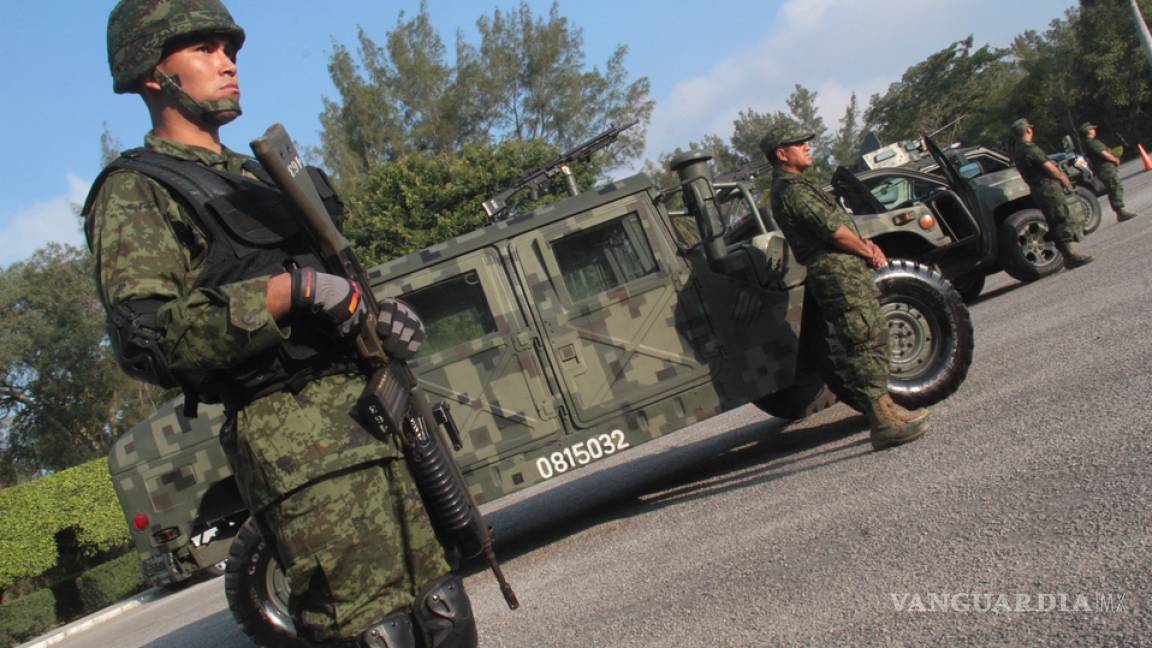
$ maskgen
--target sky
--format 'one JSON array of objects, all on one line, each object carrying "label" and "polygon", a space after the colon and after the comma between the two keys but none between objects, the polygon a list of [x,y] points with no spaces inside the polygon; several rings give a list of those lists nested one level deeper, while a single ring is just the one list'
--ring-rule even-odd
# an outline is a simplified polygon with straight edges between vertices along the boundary
[{"label": "sky", "polygon": [[[648,76],[656,108],[648,128],[645,157],[651,159],[711,133],[728,139],[738,112],[752,108],[759,112],[786,110],[785,100],[797,83],[817,92],[817,103],[829,128],[834,130],[854,91],[864,109],[871,94],[881,93],[911,65],[971,33],[977,44],[1004,46],[1025,29],[1041,31],[1077,2],[1073,0],[965,0],[717,0],[710,2],[635,0],[559,0],[559,12],[583,31],[587,65],[602,68],[618,45],[628,46],[625,63],[632,79]],[[8,89],[0,103],[0,122],[8,154],[0,158],[0,268],[27,257],[51,240],[81,246],[84,239],[71,205],[80,204],[100,169],[100,135],[106,128],[122,148],[139,146],[151,124],[139,96],[113,94],[106,52],[106,23],[113,0],[55,0],[9,4],[0,27],[0,64]],[[248,36],[238,61],[244,115],[221,131],[224,144],[248,154],[248,143],[273,123],[282,122],[301,148],[318,145],[323,98],[337,98],[326,67],[335,42],[354,47],[359,27],[380,43],[402,13],[418,13],[420,0],[224,0]],[[476,18],[517,7],[517,0],[426,0],[430,18],[451,53],[457,33],[476,43]],[[546,16],[553,0],[527,0],[535,15]]]}]

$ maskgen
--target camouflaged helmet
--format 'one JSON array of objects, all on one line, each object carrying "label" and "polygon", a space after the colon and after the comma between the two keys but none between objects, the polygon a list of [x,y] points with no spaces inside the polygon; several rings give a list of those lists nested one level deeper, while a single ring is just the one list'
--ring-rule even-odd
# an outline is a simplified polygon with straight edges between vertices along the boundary
[{"label": "camouflaged helmet", "polygon": [[222,34],[231,39],[236,49],[240,48],[246,38],[243,29],[235,23],[230,13],[219,0],[121,0],[110,13],[107,34],[108,57],[116,93],[136,92],[138,82],[150,73],[161,60],[165,45],[172,39],[197,33]]}]

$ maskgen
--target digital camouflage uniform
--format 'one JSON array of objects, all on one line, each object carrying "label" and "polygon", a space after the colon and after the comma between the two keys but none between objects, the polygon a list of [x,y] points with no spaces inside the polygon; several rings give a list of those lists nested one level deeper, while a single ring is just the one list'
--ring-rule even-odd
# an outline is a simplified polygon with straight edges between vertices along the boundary
[{"label": "digital camouflage uniform", "polygon": [[854,234],[860,234],[853,219],[811,180],[801,175],[776,170],[771,187],[771,202],[774,218],[784,233],[798,261],[807,267],[806,285],[843,349],[843,354],[832,353],[833,368],[847,390],[858,399],[850,404],[861,410],[888,393],[889,343],[886,323],[880,309],[878,288],[873,280],[873,273],[863,258],[841,250],[834,245],[832,235],[841,226],[847,226]]},{"label": "digital camouflage uniform", "polygon": [[[314,640],[351,639],[396,609],[411,606],[420,587],[450,571],[394,438],[375,439],[351,417],[365,383],[360,375],[338,374],[312,381],[297,393],[277,392],[230,413],[220,440],[233,465],[244,500],[273,541],[291,584],[290,606],[301,634]],[[292,334],[291,326],[277,324],[265,305],[266,276],[212,288],[192,288],[202,267],[208,242],[191,213],[159,183],[135,171],[119,170],[110,174],[99,188],[86,219],[86,233],[95,259],[100,296],[106,308],[131,299],[163,299],[158,316],[164,335],[159,345],[171,368],[192,384],[208,371],[228,368],[280,344]],[[168,156],[239,174],[246,158],[225,149],[220,153],[147,136],[145,147]]]},{"label": "digital camouflage uniform", "polygon": [[1119,213],[1125,209],[1123,187],[1119,177],[1117,165],[1105,158],[1103,154],[1109,151],[1108,147],[1097,138],[1085,136],[1085,146],[1087,157],[1093,170],[1107,189],[1110,204],[1114,211]]},{"label": "digital camouflage uniform", "polygon": [[1043,214],[1049,226],[1049,230],[1055,240],[1066,242],[1079,241],[1082,237],[1084,222],[1082,216],[1074,216],[1067,204],[1067,198],[1061,183],[1050,175],[1044,166],[1050,159],[1036,143],[1017,140],[1013,157],[1015,166],[1029,187],[1034,201]]}]

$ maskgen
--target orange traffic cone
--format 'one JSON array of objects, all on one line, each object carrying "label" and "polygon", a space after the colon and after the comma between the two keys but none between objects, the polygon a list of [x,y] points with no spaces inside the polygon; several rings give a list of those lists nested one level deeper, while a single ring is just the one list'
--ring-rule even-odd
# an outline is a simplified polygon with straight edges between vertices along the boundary
[{"label": "orange traffic cone", "polygon": [[1145,170],[1147,171],[1152,170],[1152,159],[1142,145],[1138,143],[1138,148],[1143,164]]}]

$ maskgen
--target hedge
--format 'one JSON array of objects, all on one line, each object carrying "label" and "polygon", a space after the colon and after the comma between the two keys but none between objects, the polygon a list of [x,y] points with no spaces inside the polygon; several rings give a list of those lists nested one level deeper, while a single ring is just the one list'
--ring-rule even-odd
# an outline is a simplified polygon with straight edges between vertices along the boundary
[{"label": "hedge", "polygon": [[98,459],[33,481],[0,490],[0,591],[7,589],[19,580],[37,577],[57,566],[59,560],[56,533],[73,528],[80,557],[93,557],[130,543],[129,532],[113,488],[106,460]]},{"label": "hedge", "polygon": [[134,551],[86,571],[77,578],[77,586],[85,613],[94,612],[126,598],[142,590],[145,584],[139,557]]},{"label": "hedge", "polygon": [[39,636],[56,624],[55,601],[52,592],[47,589],[35,591],[16,600],[0,605],[0,645],[13,646]]}]

